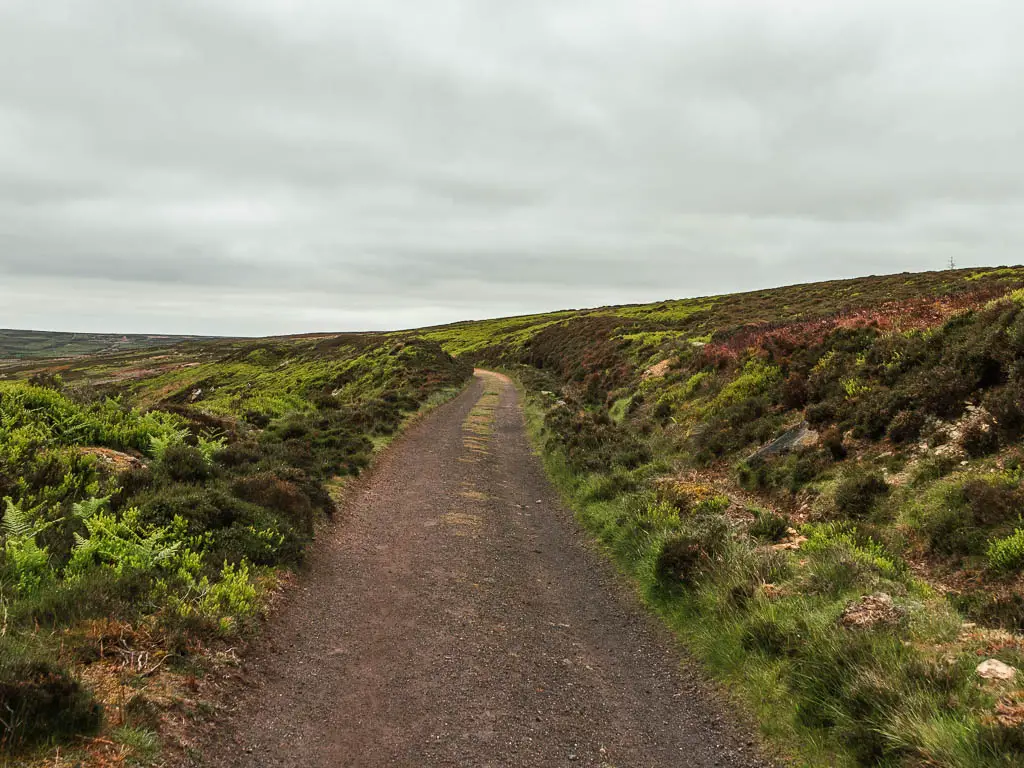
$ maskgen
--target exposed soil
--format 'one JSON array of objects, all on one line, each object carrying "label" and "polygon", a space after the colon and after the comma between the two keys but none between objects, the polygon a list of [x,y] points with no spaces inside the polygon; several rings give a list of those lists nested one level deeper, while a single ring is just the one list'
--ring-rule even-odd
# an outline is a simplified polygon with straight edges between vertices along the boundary
[{"label": "exposed soil", "polygon": [[547,480],[526,439],[516,389],[503,377],[480,371],[467,391],[416,425],[388,451],[350,499],[342,523],[323,532],[308,567],[247,656],[228,711],[214,721],[192,760],[204,766],[333,766],[615,766],[766,766],[751,734],[686,660],[665,629],[641,607],[630,589],[588,541]]}]

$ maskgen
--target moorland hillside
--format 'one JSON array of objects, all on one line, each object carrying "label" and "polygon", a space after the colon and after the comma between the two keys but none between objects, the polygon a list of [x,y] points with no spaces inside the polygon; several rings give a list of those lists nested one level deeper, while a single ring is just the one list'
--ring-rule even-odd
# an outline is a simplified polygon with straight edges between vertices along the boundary
[{"label": "moorland hillside", "polygon": [[[766,735],[794,758],[811,764],[995,766],[1021,765],[1024,694],[1012,671],[1024,667],[1024,268],[996,268],[873,277],[737,294],[472,322],[385,334],[334,334],[254,340],[187,341],[167,347],[6,364],[0,388],[0,497],[5,497],[0,692],[14,716],[0,722],[3,746],[23,749],[99,728],[102,707],[108,712],[104,739],[142,751],[156,706],[190,699],[179,691],[162,699],[143,681],[189,675],[249,629],[286,570],[299,562],[319,519],[330,516],[342,479],[358,473],[412,414],[460,389],[476,364],[513,374],[526,394],[526,418],[550,474],[588,528],[700,660],[750,706]],[[125,653],[131,657],[138,681],[124,683]]]},{"label": "moorland hillside", "polygon": [[1024,268],[999,268],[873,277],[724,296],[459,324],[422,332],[454,355],[513,373],[529,391],[528,414],[549,469],[587,526],[640,585],[645,597],[713,671],[746,697],[768,734],[813,763],[833,761],[862,765],[1019,765],[1024,758],[1024,693],[1012,673],[1024,663],[1024,443]]},{"label": "moorland hillside", "polygon": [[125,334],[100,334],[0,329],[0,361],[7,361],[27,359],[48,359],[92,354],[111,353],[166,346],[198,337],[182,336]]}]

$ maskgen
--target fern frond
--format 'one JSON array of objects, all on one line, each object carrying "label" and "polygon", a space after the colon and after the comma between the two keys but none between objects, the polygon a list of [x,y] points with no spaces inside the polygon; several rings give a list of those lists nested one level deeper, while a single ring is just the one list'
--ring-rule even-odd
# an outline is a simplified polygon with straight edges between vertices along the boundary
[{"label": "fern frond", "polygon": [[84,521],[91,518],[96,514],[109,502],[110,496],[104,497],[93,497],[73,504],[72,511],[73,515],[78,519]]},{"label": "fern frond", "polygon": [[154,553],[153,558],[153,563],[160,563],[169,560],[174,557],[180,547],[180,542],[177,542]]},{"label": "fern frond", "polygon": [[34,531],[32,523],[28,513],[23,510],[8,497],[4,499],[6,504],[6,508],[3,520],[3,532],[7,537],[22,539],[33,535]]}]

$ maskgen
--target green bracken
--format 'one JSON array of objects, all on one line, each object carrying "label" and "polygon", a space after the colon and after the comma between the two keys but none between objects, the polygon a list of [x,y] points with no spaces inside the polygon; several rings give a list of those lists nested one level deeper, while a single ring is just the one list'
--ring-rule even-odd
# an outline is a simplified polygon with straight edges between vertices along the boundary
[{"label": "green bracken", "polygon": [[[99,700],[72,672],[81,659],[100,660],[106,651],[85,641],[96,622],[114,623],[121,639],[118,652],[162,658],[187,667],[203,644],[236,639],[252,627],[280,570],[298,564],[319,520],[334,513],[330,488],[361,470],[413,412],[460,388],[472,371],[431,342],[382,336],[352,335],[259,341],[210,341],[168,351],[137,351],[68,364],[61,375],[25,371],[22,380],[0,382],[0,498],[4,502],[0,533],[0,713],[0,746],[17,752],[68,740],[101,726],[104,709],[124,710],[121,702]],[[108,733],[139,756],[155,752],[152,733],[123,726]],[[145,648],[133,648],[135,637],[144,638]],[[128,715],[115,710],[114,725]]]}]

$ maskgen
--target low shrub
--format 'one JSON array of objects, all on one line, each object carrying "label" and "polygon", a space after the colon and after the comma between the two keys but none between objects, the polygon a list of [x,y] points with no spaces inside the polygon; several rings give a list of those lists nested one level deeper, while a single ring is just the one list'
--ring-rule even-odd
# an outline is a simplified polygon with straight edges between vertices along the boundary
[{"label": "low shrub", "polygon": [[1009,536],[992,541],[989,545],[987,551],[987,562],[989,567],[996,571],[1005,572],[1015,572],[1024,569],[1024,528],[1018,528]]},{"label": "low shrub", "polygon": [[834,461],[841,461],[847,458],[848,452],[844,444],[842,433],[839,429],[833,428],[824,432],[821,439],[822,447],[832,459]]},{"label": "low shrub", "polygon": [[117,511],[127,506],[129,500],[152,486],[155,480],[152,470],[148,467],[134,467],[125,470],[118,474],[115,480],[116,489],[112,494],[109,502],[112,509]]},{"label": "low shrub", "polygon": [[926,422],[926,416],[919,410],[904,410],[896,414],[889,425],[887,435],[892,442],[899,444],[911,442],[919,437]]},{"label": "low shrub", "polygon": [[657,403],[652,411],[652,416],[657,420],[663,422],[667,421],[671,417],[672,411],[672,405],[670,401],[666,399],[662,399]]},{"label": "low shrub", "polygon": [[28,630],[33,630],[40,626],[54,627],[91,619],[104,618],[133,620],[159,608],[151,593],[155,582],[155,574],[131,570],[118,574],[113,569],[92,568],[79,575],[70,583],[53,583],[18,600],[9,607],[9,624]]},{"label": "low shrub", "polygon": [[913,470],[911,481],[911,486],[917,488],[926,486],[949,475],[956,467],[958,462],[955,456],[949,455],[941,455],[922,459]]},{"label": "low shrub", "polygon": [[773,657],[794,654],[797,650],[799,639],[799,630],[796,626],[787,627],[782,625],[776,616],[754,616],[748,623],[743,630],[740,641],[744,650],[748,652],[757,652]]},{"label": "low shrub", "polygon": [[769,542],[778,542],[785,538],[791,523],[788,516],[767,510],[754,509],[755,519],[748,530],[751,536]]},{"label": "low shrub", "polygon": [[1024,595],[1014,592],[1007,594],[994,593],[988,589],[980,588],[954,596],[955,607],[971,620],[984,626],[1000,628],[1016,634],[1024,633]]},{"label": "low shrub", "polygon": [[998,435],[993,424],[987,421],[972,421],[964,426],[961,431],[960,444],[966,454],[971,458],[979,458],[990,454],[996,451],[999,445]]},{"label": "low shrub", "polygon": [[806,406],[809,399],[809,389],[807,379],[800,374],[794,372],[789,375],[782,384],[780,394],[782,403],[787,409],[794,410],[799,410]]},{"label": "low shrub", "polygon": [[803,575],[803,590],[808,594],[832,597],[838,597],[853,591],[867,592],[874,591],[900,578],[905,571],[905,565],[892,556],[882,545],[873,539],[861,537],[854,526],[843,523],[828,523],[808,527],[808,539],[801,548],[801,552],[807,559],[806,569]]},{"label": "low shrub", "polygon": [[573,470],[581,474],[608,471],[615,467],[632,470],[650,461],[652,456],[649,446],[626,426],[615,424],[605,411],[591,411],[566,405],[550,408],[545,417],[545,426],[553,441],[564,447],[566,456]]},{"label": "low shrub", "polygon": [[716,514],[706,514],[690,518],[676,531],[663,541],[655,563],[655,577],[662,586],[691,585],[699,578],[700,574],[711,568],[724,555],[731,537],[731,527],[723,516]]},{"label": "low shrub", "polygon": [[737,468],[737,479],[740,486],[748,490],[775,490],[795,494],[819,476],[826,466],[827,460],[821,451],[806,449],[779,457],[740,463]]},{"label": "low shrub", "polygon": [[303,491],[299,484],[290,480],[287,475],[296,473],[262,472],[239,479],[233,485],[234,495],[243,500],[282,514],[297,529],[308,536],[312,536],[314,525],[314,508],[312,500]]},{"label": "low shrub", "polygon": [[663,544],[654,566],[654,572],[659,583],[666,586],[683,584],[692,585],[703,571],[711,567],[716,560],[723,555],[729,540],[730,530],[728,521],[721,517],[709,517],[700,519],[666,540]]},{"label": "low shrub", "polygon": [[657,484],[656,490],[657,500],[674,508],[681,514],[689,514],[699,505],[720,495],[712,486],[706,484],[666,479]]},{"label": "low shrub", "polygon": [[839,415],[839,409],[835,401],[831,400],[824,400],[820,402],[811,403],[805,410],[805,418],[812,427],[819,429],[825,428],[835,423]]},{"label": "low shrub", "polygon": [[254,440],[249,439],[236,442],[228,445],[216,454],[216,463],[220,466],[234,470],[238,470],[268,459],[268,452],[267,448]]},{"label": "low shrub", "polygon": [[876,395],[863,398],[858,402],[851,421],[852,431],[855,437],[871,440],[877,440],[883,437],[896,417],[900,403],[896,398]]},{"label": "low shrub", "polygon": [[998,479],[971,480],[964,483],[962,487],[963,496],[970,509],[972,522],[980,527],[989,528],[1017,520],[1024,510],[1024,492],[1015,480]]},{"label": "low shrub", "polygon": [[1017,379],[1002,387],[989,391],[985,396],[982,402],[986,410],[992,415],[998,431],[1008,443],[1016,441],[1024,434],[1024,381]]},{"label": "low shrub", "polygon": [[929,549],[937,554],[960,557],[985,555],[993,533],[997,536],[1011,533],[1013,523],[1017,521],[1024,501],[1024,494],[1015,480],[1000,476],[958,478],[954,475],[930,485],[922,484],[924,490],[910,501],[909,521],[924,537]]},{"label": "low shrub", "polygon": [[41,744],[58,743],[77,734],[95,731],[101,723],[101,711],[92,694],[51,658],[29,652],[8,641],[0,641],[0,719],[0,746],[15,751]]},{"label": "low shrub", "polygon": [[639,486],[637,481],[630,472],[621,468],[616,468],[611,474],[597,475],[593,477],[592,483],[586,495],[588,499],[595,501],[608,501],[627,493],[637,490]]},{"label": "low shrub", "polygon": [[211,467],[206,458],[200,449],[182,443],[168,446],[163,452],[155,467],[155,471],[164,475],[172,482],[192,483],[200,483],[212,477]]},{"label": "low shrub", "polygon": [[857,520],[861,520],[868,517],[879,498],[888,494],[890,490],[889,485],[879,473],[871,472],[863,474],[859,473],[847,475],[836,486],[834,493],[834,500],[838,511],[845,516]]}]

